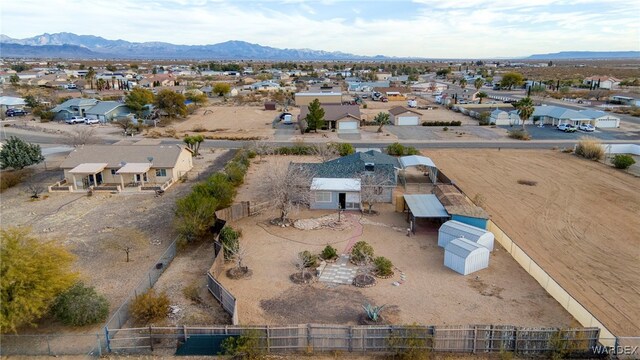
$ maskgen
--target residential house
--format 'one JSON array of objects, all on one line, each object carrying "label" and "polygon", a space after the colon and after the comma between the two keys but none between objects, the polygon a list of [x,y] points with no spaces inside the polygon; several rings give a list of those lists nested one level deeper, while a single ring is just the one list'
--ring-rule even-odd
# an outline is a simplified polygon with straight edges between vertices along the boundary
[{"label": "residential house", "polygon": [[612,90],[618,88],[621,80],[613,77],[607,76],[592,76],[584,79],[583,84],[591,87],[596,85],[600,89]]},{"label": "residential house", "polygon": [[[358,130],[361,119],[361,113],[358,105],[325,104],[321,105],[325,112],[324,120],[328,124],[325,126],[329,129],[346,130]],[[309,112],[308,106],[303,106],[300,110],[299,120],[305,119]]]},{"label": "residential house", "polygon": [[411,91],[414,92],[426,93],[435,94],[440,94],[444,91],[449,87],[447,84],[433,81],[427,82],[419,83],[411,85]]},{"label": "residential house", "polygon": [[377,80],[389,80],[392,76],[392,74],[387,72],[379,72],[375,74],[377,75],[376,76]]},{"label": "residential house", "polygon": [[620,125],[620,118],[611,113],[607,112],[589,109],[581,110],[579,112],[593,119],[592,125],[593,125],[597,128],[618,128]]},{"label": "residential house", "polygon": [[73,116],[86,116],[86,111],[96,105],[99,101],[95,99],[77,98],[73,98],[75,99],[70,99],[55,107],[51,111],[55,113],[54,120],[63,120],[71,118]]},{"label": "residential house", "polygon": [[623,95],[614,95],[609,98],[612,102],[630,106],[636,106],[640,107],[640,99]]},{"label": "residential house", "polygon": [[318,99],[322,105],[331,104],[342,104],[342,92],[299,92],[295,94],[295,105],[302,107],[308,106],[312,102],[316,99]]},{"label": "residential house", "polygon": [[479,100],[477,97],[478,91],[474,88],[462,88],[457,86],[451,85],[448,89],[444,90],[440,96],[436,96],[436,102],[446,105],[451,104],[462,104],[474,102]]},{"label": "residential house", "polygon": [[139,86],[151,88],[158,86],[176,86],[177,79],[171,74],[154,74],[154,75],[147,77],[143,79],[138,82]]},{"label": "residential house", "polygon": [[[501,125],[520,125],[520,118],[516,111],[506,111],[499,109],[495,109],[490,113],[489,122],[490,124]],[[531,121],[528,123],[532,123]]]},{"label": "residential house", "polygon": [[614,128],[619,127],[620,122],[620,118],[608,113],[594,110],[582,110],[578,111],[557,106],[535,106],[535,110],[532,116],[533,122],[537,122],[543,124],[548,124],[555,126],[562,124],[571,124],[578,127],[581,124],[590,124],[598,128]]},{"label": "residential house", "polygon": [[192,151],[182,145],[137,145],[87,145],[74,149],[62,163],[60,167],[63,169],[66,183],[71,185],[70,191],[92,189],[97,190],[121,191],[164,190],[188,172],[192,167]]},{"label": "residential house", "polygon": [[378,92],[386,96],[389,101],[406,101],[406,96],[410,91],[410,89],[405,87],[376,87],[373,92]]},{"label": "residential house", "polygon": [[377,196],[379,202],[391,202],[393,191],[397,184],[397,176],[400,164],[397,158],[372,150],[365,152],[360,152],[321,163],[290,163],[289,168],[309,171],[313,177],[310,187],[312,194],[310,202],[310,209],[333,209],[356,210],[361,209],[362,192],[364,187],[372,187],[368,191],[373,191]]},{"label": "residential house", "polygon": [[373,82],[353,81],[348,81],[347,84],[349,92],[372,92],[376,88],[384,88],[389,87],[390,83],[389,81],[377,81]]},{"label": "residential house", "polygon": [[389,110],[390,118],[390,122],[394,125],[401,125],[399,126],[411,125],[415,126],[421,124],[421,118],[422,114],[414,110],[406,108],[402,106],[398,106]]},{"label": "residential house", "polygon": [[113,101],[101,101],[86,111],[86,117],[89,119],[97,119],[104,123],[111,121],[117,118],[127,116],[132,113],[131,109],[124,104],[119,102]]},{"label": "residential house", "polygon": [[253,90],[254,91],[276,91],[280,89],[281,88],[279,83],[272,81],[268,80],[266,81],[262,81],[254,83],[250,85],[247,85],[249,89]]}]

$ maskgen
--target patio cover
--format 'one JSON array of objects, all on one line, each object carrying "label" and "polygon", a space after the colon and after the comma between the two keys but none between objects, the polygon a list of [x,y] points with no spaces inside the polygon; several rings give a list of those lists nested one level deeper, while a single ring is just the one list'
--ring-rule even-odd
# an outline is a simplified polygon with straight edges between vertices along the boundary
[{"label": "patio cover", "polygon": [[344,191],[359,192],[361,189],[361,183],[360,179],[340,178],[313,178],[311,188],[311,190],[332,191]]},{"label": "patio cover", "polygon": [[123,167],[116,171],[116,174],[140,174],[145,173],[150,169],[151,165],[150,163],[128,163],[123,166]]},{"label": "patio cover", "polygon": [[401,166],[404,168],[421,165],[429,167],[436,168],[436,166],[430,158],[422,156],[414,155],[404,156],[399,158]]},{"label": "patio cover", "polygon": [[449,215],[436,196],[432,194],[424,194],[406,195],[406,193],[403,197],[412,215],[416,218],[449,218]]},{"label": "patio cover", "polygon": [[69,170],[69,173],[74,174],[95,174],[99,173],[105,169],[105,167],[109,164],[105,163],[82,163],[73,168],[74,169]]}]

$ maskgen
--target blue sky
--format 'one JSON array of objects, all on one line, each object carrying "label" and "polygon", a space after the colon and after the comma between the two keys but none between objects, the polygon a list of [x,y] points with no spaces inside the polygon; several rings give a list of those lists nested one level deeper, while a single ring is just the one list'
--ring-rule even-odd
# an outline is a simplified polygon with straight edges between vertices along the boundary
[{"label": "blue sky", "polygon": [[416,0],[412,1],[272,0],[263,1],[217,0],[0,0],[1,33],[16,38],[25,38],[43,33],[70,32],[131,41],[162,41],[180,44],[209,44],[232,40],[240,40],[281,48],[307,48],[367,55],[409,56],[444,58],[470,58],[511,57],[570,50],[610,51],[615,50],[640,50],[640,0],[528,0],[465,0],[452,1]]}]

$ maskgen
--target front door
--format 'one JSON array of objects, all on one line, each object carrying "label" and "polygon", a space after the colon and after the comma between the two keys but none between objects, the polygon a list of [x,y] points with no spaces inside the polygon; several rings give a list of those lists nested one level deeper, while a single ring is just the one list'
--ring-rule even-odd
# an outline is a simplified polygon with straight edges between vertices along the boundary
[{"label": "front door", "polygon": [[343,210],[346,208],[346,193],[339,193],[339,208]]},{"label": "front door", "polygon": [[[89,185],[91,186],[97,184],[97,185],[101,185],[102,183],[102,177],[101,173],[97,173],[97,174],[88,176]],[[95,182],[94,180],[95,178]]]},{"label": "front door", "polygon": [[136,182],[141,182],[143,179],[145,183],[146,182],[148,181],[147,178],[147,174],[145,173],[143,174],[136,174]]}]

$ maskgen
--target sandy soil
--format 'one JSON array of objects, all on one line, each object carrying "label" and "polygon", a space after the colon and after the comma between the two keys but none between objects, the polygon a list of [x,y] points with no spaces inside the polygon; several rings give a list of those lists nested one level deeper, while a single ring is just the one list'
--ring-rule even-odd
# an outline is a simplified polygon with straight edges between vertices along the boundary
[{"label": "sandy soil", "polygon": [[[205,174],[223,166],[230,154],[226,151],[206,152],[202,158],[194,160],[194,169],[189,174],[190,180],[184,183],[177,183],[168,189],[162,197],[156,197],[152,194],[111,194],[97,193],[90,197],[83,193],[61,193],[43,194],[42,200],[31,201],[24,183],[2,193],[0,208],[3,227],[15,226],[31,228],[34,235],[47,240],[51,240],[69,248],[77,257],[75,267],[80,273],[85,282],[107,297],[112,313],[129,294],[176,236],[173,226],[173,216],[175,200],[189,192],[197,174]],[[149,240],[148,244],[135,248],[131,252],[131,261],[127,263],[124,251],[109,248],[106,244],[110,232],[121,228],[134,229],[143,233]],[[53,183],[61,178],[61,171],[44,171],[40,168],[33,177],[34,181],[45,186]],[[47,332],[48,322],[39,323],[37,332]],[[21,333],[35,331],[31,329],[24,329]]]},{"label": "sandy soil", "polygon": [[[547,150],[468,150],[432,150],[426,152],[446,175],[453,179],[470,197],[481,194],[486,198],[485,207],[497,224],[558,282],[617,336],[637,336],[640,332],[640,216],[640,179],[597,162],[588,161],[571,155]],[[523,186],[516,182],[521,179],[538,181],[537,186]]]},{"label": "sandy soil", "polygon": [[[465,277],[443,267],[444,252],[437,245],[437,224],[428,225],[414,237],[406,237],[404,229],[407,225],[404,214],[394,213],[392,204],[379,204],[380,215],[363,217],[358,213],[344,213],[342,219],[350,224],[343,229],[300,230],[290,227],[283,228],[268,225],[268,220],[275,216],[275,212],[266,212],[255,217],[245,218],[232,225],[243,230],[241,242],[250,251],[246,264],[254,271],[251,279],[231,280],[223,276],[222,281],[239,301],[240,321],[246,324],[327,323],[356,324],[363,303],[387,304],[386,317],[395,323],[454,324],[511,324],[525,326],[569,326],[577,324],[500,246],[492,253],[490,268]],[[380,280],[375,287],[363,289],[347,286],[330,286],[320,283],[305,286],[295,285],[288,279],[295,270],[293,261],[298,251],[309,250],[317,254],[329,243],[343,253],[351,243],[361,239],[372,244],[377,254],[390,258],[397,268],[394,278]],[[281,162],[271,161],[253,165],[246,182],[240,193],[241,199],[250,194],[258,194],[261,175]],[[316,218],[331,212],[305,210],[293,215],[294,218]],[[403,271],[407,281],[399,286],[393,286],[392,282],[399,281]]]}]

